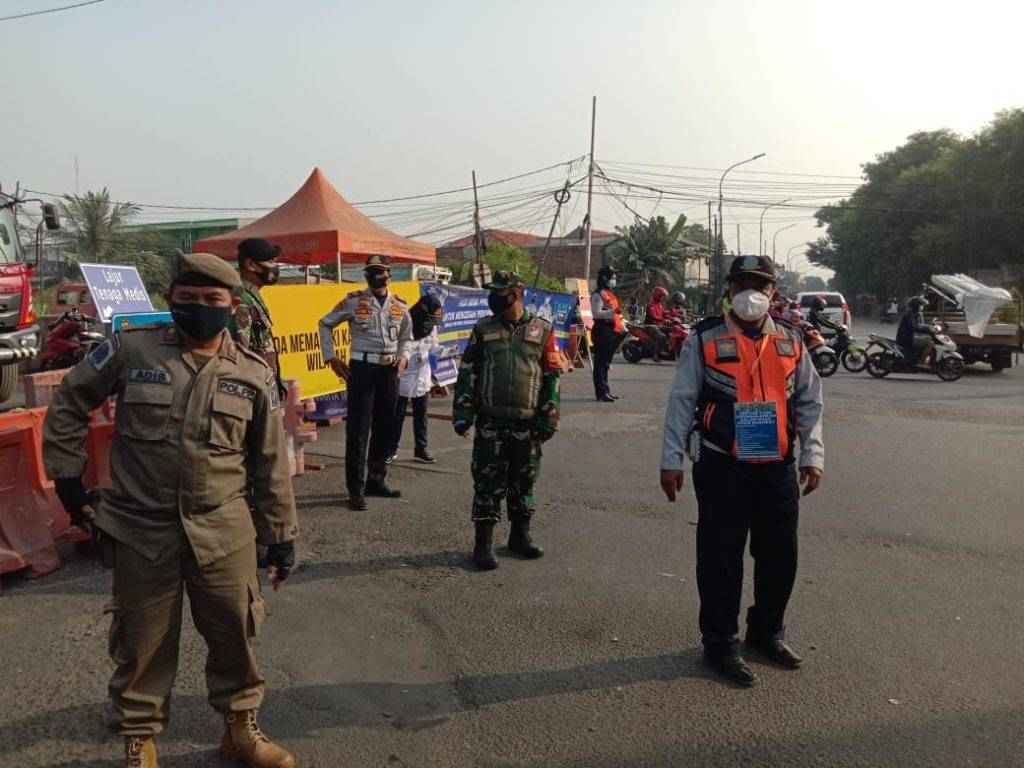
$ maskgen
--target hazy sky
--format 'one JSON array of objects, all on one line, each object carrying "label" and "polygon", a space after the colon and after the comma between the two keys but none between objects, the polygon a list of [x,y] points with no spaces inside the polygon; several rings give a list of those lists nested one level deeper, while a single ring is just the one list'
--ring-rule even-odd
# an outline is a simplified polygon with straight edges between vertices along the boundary
[{"label": "hazy sky", "polygon": [[[79,156],[81,190],[108,186],[119,200],[221,206],[270,206],[284,201],[318,164],[351,201],[463,187],[474,167],[483,182],[567,160],[588,151],[590,97],[598,96],[597,157],[611,176],[690,187],[688,201],[624,198],[638,213],[686,214],[704,223],[717,172],[654,167],[679,166],[718,169],[762,151],[768,156],[747,168],[763,172],[858,176],[860,164],[902,142],[912,131],[945,127],[971,134],[1001,109],[1024,105],[1019,48],[1024,16],[1020,3],[991,0],[963,3],[802,0],[707,2],[656,0],[625,2],[328,2],[324,0],[108,0],[79,10],[0,23],[0,45],[5,64],[0,183],[56,192],[74,191],[74,156]],[[838,194],[857,180],[733,173],[726,182],[726,196],[773,200],[800,193],[807,207],[769,211],[768,234],[795,220],[799,225],[778,235],[779,253],[816,236],[809,193]],[[724,219],[730,248],[740,221],[745,252],[756,249],[759,210],[727,206]],[[517,224],[546,232],[552,207],[542,199],[531,208],[484,221],[485,226]],[[633,218],[617,200],[604,194],[596,203],[595,226],[610,228]],[[0,0],[0,16],[64,4],[71,0]],[[403,235],[451,222],[428,211],[416,222],[397,217],[391,221]],[[564,169],[510,185],[508,189],[558,184]],[[464,233],[457,215],[454,228],[423,238],[437,242]],[[584,209],[576,194],[567,222],[577,225]],[[143,219],[169,218],[169,212],[147,211]]]}]

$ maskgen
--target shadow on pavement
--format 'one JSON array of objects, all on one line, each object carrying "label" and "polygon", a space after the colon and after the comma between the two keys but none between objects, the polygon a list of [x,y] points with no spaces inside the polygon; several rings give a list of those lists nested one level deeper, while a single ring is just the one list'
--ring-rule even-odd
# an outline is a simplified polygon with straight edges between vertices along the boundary
[{"label": "shadow on pavement", "polygon": [[[312,738],[325,729],[364,727],[416,731],[438,726],[455,714],[504,703],[660,681],[708,677],[697,650],[692,649],[678,653],[602,661],[564,669],[542,670],[462,677],[437,683],[417,684],[395,682],[318,684],[271,690],[260,719],[268,734],[283,740]],[[90,703],[42,713],[0,724],[0,757],[51,741],[118,746],[117,739],[105,728],[102,703]],[[173,721],[202,722],[202,717],[217,718],[201,695],[174,697],[171,730],[160,739],[169,745],[195,734],[178,732]],[[161,757],[161,765],[180,766],[196,763],[198,755],[180,757]],[[63,764],[100,768],[121,764],[117,761],[104,760],[90,763],[72,762]]]}]

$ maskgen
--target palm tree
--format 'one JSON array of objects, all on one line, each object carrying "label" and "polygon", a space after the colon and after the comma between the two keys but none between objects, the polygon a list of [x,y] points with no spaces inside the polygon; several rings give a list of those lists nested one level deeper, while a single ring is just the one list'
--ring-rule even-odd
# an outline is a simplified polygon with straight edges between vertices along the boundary
[{"label": "palm tree", "polygon": [[77,260],[103,262],[110,256],[114,256],[127,241],[120,229],[129,219],[140,211],[139,206],[129,202],[112,202],[106,186],[99,192],[88,191],[84,196],[65,195],[61,205],[61,211],[75,242]]},{"label": "palm tree", "polygon": [[606,250],[609,263],[619,275],[618,292],[630,298],[645,295],[657,285],[682,286],[685,282],[685,266],[686,256],[681,238],[686,225],[686,216],[681,214],[674,225],[670,228],[665,218],[660,216],[645,221],[638,218],[636,222],[628,227],[616,227],[620,239],[609,245]]}]

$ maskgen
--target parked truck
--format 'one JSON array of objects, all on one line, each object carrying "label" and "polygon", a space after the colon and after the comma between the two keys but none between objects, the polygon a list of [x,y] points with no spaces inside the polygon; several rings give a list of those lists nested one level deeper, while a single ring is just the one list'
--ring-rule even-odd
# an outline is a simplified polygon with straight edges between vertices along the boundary
[{"label": "parked truck", "polygon": [[967,364],[982,362],[989,364],[997,372],[1014,365],[1014,356],[1024,351],[1024,301],[1019,293],[1015,295],[1006,289],[987,286],[967,275],[933,275],[930,282],[923,287],[929,302],[925,314],[928,322],[941,322]]},{"label": "parked truck", "polygon": [[0,404],[10,400],[15,392],[21,363],[38,355],[42,339],[42,333],[33,304],[31,277],[38,267],[39,251],[38,245],[43,227],[50,230],[60,228],[55,205],[42,203],[42,218],[37,229],[35,263],[28,262],[21,244],[17,227],[17,207],[28,201],[0,192]]}]

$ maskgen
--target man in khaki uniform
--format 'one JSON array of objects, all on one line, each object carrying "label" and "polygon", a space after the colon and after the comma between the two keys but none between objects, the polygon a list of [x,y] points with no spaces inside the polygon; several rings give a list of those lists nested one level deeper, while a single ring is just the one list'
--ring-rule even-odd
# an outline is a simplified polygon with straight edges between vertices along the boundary
[{"label": "man in khaki uniform", "polygon": [[[265,614],[256,561],[256,541],[268,546],[268,566],[275,590],[294,565],[294,542],[298,529],[274,374],[261,357],[234,344],[226,329],[237,300],[240,278],[229,264],[210,254],[183,255],[168,295],[175,326],[128,331],[100,346],[68,374],[50,406],[44,426],[44,463],[72,520],[92,525],[114,570],[110,653],[117,666],[109,687],[119,731],[125,736],[126,765],[147,768],[158,765],[153,737],[164,728],[177,665],[183,594],[187,590],[194,622],[208,645],[207,680],[210,704],[226,717],[221,754],[257,768],[294,768],[294,757],[262,735],[255,718],[265,687],[254,656],[254,639]],[[91,501],[81,482],[90,412],[111,396],[117,397],[115,434],[111,449],[112,488],[105,492],[90,521]]]}]

